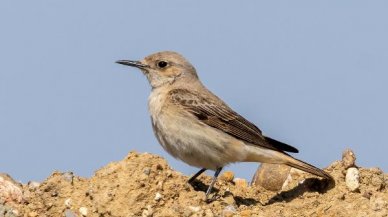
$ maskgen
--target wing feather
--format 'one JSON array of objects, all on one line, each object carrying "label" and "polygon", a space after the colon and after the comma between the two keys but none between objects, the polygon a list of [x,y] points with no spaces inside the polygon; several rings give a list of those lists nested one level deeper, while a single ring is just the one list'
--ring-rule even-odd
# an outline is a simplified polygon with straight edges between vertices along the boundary
[{"label": "wing feather", "polygon": [[208,125],[224,132],[234,137],[245,141],[249,143],[274,150],[294,152],[299,152],[296,148],[272,139],[268,137],[263,136],[261,130],[256,126],[234,111],[219,99],[210,93],[212,97],[205,97],[198,93],[190,91],[186,89],[175,89],[169,92],[169,96],[172,102],[178,106],[180,106],[188,111],[199,119],[199,120]]}]

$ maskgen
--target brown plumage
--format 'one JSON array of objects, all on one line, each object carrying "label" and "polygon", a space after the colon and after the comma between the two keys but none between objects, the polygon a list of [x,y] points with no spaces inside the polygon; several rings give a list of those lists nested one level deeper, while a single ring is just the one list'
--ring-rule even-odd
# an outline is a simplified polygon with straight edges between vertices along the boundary
[{"label": "brown plumage", "polygon": [[191,165],[203,168],[188,181],[191,182],[199,175],[207,169],[211,169],[216,171],[214,178],[206,194],[208,196],[219,173],[225,165],[236,162],[257,162],[285,164],[327,179],[333,179],[330,175],[324,171],[309,164],[294,158],[285,152],[299,152],[296,148],[263,135],[259,128],[233,110],[219,98],[207,89],[200,81],[194,67],[183,57],[177,53],[168,51],[153,54],[140,61],[121,60],[116,63],[137,67],[145,74],[152,88],[149,98],[149,111],[151,115],[152,124],[156,137],[165,150],[175,157]]}]

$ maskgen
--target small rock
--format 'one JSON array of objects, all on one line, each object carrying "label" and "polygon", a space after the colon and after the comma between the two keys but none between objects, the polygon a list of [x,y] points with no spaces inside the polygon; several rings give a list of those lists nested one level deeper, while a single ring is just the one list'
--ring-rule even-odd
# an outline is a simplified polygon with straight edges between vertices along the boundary
[{"label": "small rock", "polygon": [[291,167],[285,165],[279,164],[274,164],[262,163],[256,172],[252,180],[252,185],[259,186],[261,186],[268,190],[273,191],[277,191],[281,190],[290,173]]},{"label": "small rock", "polygon": [[28,182],[28,187],[30,190],[34,190],[38,188],[39,188],[40,184],[40,183],[35,181],[32,181]]},{"label": "small rock", "polygon": [[75,213],[69,209],[66,209],[64,213],[65,217],[77,217]]},{"label": "small rock", "polygon": [[20,214],[18,210],[14,209],[13,208],[12,212],[15,216],[19,216],[19,214]]},{"label": "small rock", "polygon": [[248,187],[248,183],[247,180],[240,178],[234,178],[233,181],[237,187],[245,188]]},{"label": "small rock", "polygon": [[371,191],[367,190],[368,191],[364,191],[362,195],[364,198],[370,199],[373,194]]},{"label": "small rock", "polygon": [[62,174],[63,179],[66,181],[70,182],[72,185],[74,177],[74,176],[73,172],[66,172]]},{"label": "small rock", "polygon": [[232,206],[230,205],[226,207],[225,207],[223,211],[222,212],[222,216],[227,217],[231,217],[236,213],[236,209]]},{"label": "small rock", "polygon": [[64,203],[67,208],[70,208],[72,204],[72,202],[71,198],[69,198],[65,200]]},{"label": "small rock", "polygon": [[144,168],[143,172],[145,173],[143,174],[149,175],[151,171],[152,170],[148,167],[146,167],[147,168]]},{"label": "small rock", "polygon": [[231,171],[227,171],[223,173],[220,177],[221,180],[228,182],[232,182],[234,178],[234,173]]},{"label": "small rock", "polygon": [[351,167],[355,167],[355,165],[356,157],[354,153],[351,149],[347,149],[343,152],[342,157],[342,163],[346,170],[347,169]]},{"label": "small rock", "polygon": [[155,201],[158,201],[163,198],[162,194],[161,194],[158,192],[157,192],[154,198]]},{"label": "small rock", "polygon": [[188,208],[194,213],[196,213],[200,211],[201,209],[201,207],[197,206],[189,206]]},{"label": "small rock", "polygon": [[356,168],[352,167],[348,169],[347,168],[346,179],[345,177],[346,185],[349,190],[353,192],[358,190],[360,186],[359,179],[359,170]]},{"label": "small rock", "polygon": [[85,207],[81,207],[80,206],[79,211],[82,216],[87,216],[88,212],[88,209]]}]

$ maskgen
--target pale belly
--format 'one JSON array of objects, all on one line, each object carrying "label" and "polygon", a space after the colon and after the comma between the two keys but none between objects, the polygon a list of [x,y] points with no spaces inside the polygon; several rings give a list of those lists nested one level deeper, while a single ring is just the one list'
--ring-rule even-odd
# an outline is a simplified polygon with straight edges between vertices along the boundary
[{"label": "pale belly", "polygon": [[192,166],[214,170],[218,168],[234,162],[244,161],[247,157],[244,143],[230,136],[204,124],[197,120],[191,121],[187,117],[176,115],[167,115],[162,113],[158,117],[152,119],[153,127],[156,136],[159,142],[168,153],[177,158]]}]

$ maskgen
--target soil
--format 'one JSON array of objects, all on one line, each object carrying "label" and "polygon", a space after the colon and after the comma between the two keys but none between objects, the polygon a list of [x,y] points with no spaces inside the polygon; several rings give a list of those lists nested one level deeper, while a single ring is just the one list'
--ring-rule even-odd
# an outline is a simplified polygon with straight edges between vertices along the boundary
[{"label": "soil", "polygon": [[221,175],[215,186],[214,197],[212,202],[205,201],[205,192],[212,178],[206,175],[201,175],[193,186],[187,183],[188,177],[170,168],[164,159],[154,154],[130,152],[124,160],[113,162],[100,169],[90,178],[79,177],[70,172],[55,172],[41,183],[31,182],[27,184],[21,184],[13,181],[11,177],[4,175],[0,175],[0,216],[24,216],[28,217],[43,216],[64,216],[69,217],[94,216],[98,217],[109,216],[121,217],[138,216],[203,216],[207,217],[218,216],[280,216],[388,216],[388,175],[377,168],[356,168],[359,172],[359,178],[355,179],[360,185],[350,189],[345,181],[347,167],[342,160],[334,162],[326,169],[335,179],[335,184],[325,181],[303,172],[292,170],[282,189],[276,192],[270,191],[260,186],[249,186],[246,180],[233,177],[233,173],[228,171]]}]

